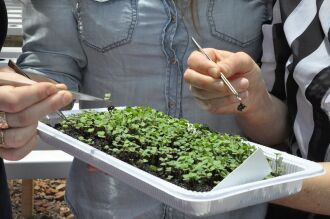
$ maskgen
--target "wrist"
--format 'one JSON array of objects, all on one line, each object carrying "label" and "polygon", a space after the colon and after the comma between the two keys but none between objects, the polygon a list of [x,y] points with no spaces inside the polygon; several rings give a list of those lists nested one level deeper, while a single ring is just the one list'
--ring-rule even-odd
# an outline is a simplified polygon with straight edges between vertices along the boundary
[{"label": "wrist", "polygon": [[[237,118],[241,120],[254,121],[258,121],[266,116],[267,115],[264,115],[270,113],[268,112],[273,110],[273,96],[269,93],[263,80],[259,80],[254,86],[250,86],[254,88],[249,90],[248,97],[246,98],[246,108],[242,112],[237,114]],[[243,101],[243,105],[244,103],[245,101]]]},{"label": "wrist", "polygon": [[287,136],[288,132],[287,115],[287,110],[286,106],[283,102],[266,91],[265,92],[259,93],[260,94],[253,97],[254,101],[249,103],[255,105],[249,109],[245,112],[237,115],[236,118],[238,124],[242,129],[246,136],[250,138],[254,141],[267,145],[273,145],[278,144],[284,141]]},{"label": "wrist", "polygon": [[273,110],[274,110],[272,97],[267,91],[262,95],[260,95],[253,97],[259,100],[250,101],[248,106],[246,108],[242,113],[237,114],[237,119],[243,122],[251,124],[258,124],[266,119],[268,116],[273,114]]}]

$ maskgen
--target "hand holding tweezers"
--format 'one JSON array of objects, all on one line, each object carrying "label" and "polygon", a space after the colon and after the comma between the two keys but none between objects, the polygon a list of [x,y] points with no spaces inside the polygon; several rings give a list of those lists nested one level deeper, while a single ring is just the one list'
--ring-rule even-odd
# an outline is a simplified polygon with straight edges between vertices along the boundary
[{"label": "hand holding tweezers", "polygon": [[[91,101],[104,101],[104,99],[90,95],[79,92],[68,90],[73,94],[73,98],[76,100]],[[31,79],[25,72],[16,65],[13,61],[9,60],[8,65],[10,67],[17,73],[30,79]],[[9,85],[19,87],[17,86],[22,86],[31,85],[31,84],[14,81],[6,80],[0,80],[0,84],[3,85]]]},{"label": "hand holding tweezers", "polygon": [[[220,76],[222,80],[231,92],[237,99],[240,103],[237,108],[238,111],[242,111],[246,106],[242,103],[242,100],[238,93],[232,85],[228,80],[223,74],[224,73],[220,72]],[[213,62],[213,61],[206,53],[193,37],[191,37],[194,43],[197,47],[200,52],[209,60]]]}]

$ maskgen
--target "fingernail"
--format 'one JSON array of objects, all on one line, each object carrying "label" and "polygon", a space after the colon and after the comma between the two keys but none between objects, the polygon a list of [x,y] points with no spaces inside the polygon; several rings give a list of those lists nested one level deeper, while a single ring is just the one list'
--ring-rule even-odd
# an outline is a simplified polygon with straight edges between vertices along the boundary
[{"label": "fingernail", "polygon": [[73,98],[71,93],[63,91],[62,98],[62,103],[65,105],[69,104],[72,100],[72,98]]},{"label": "fingernail", "polygon": [[46,91],[48,96],[52,94],[56,93],[57,89],[55,86],[52,85],[48,87],[47,91]]},{"label": "fingernail", "polygon": [[61,84],[55,84],[56,88],[61,89],[61,87],[62,89]]},{"label": "fingernail", "polygon": [[248,91],[243,91],[245,92],[239,93],[239,96],[243,99],[248,97]]},{"label": "fingernail", "polygon": [[57,84],[55,85],[58,90],[66,90],[67,89],[65,85],[63,84]]}]

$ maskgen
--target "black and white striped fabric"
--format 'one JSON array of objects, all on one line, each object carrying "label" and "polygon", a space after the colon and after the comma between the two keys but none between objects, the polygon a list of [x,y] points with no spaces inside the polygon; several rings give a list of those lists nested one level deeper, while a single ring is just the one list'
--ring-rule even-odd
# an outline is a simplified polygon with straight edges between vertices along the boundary
[{"label": "black and white striped fabric", "polygon": [[291,152],[296,155],[314,161],[330,161],[330,46],[330,0],[277,0],[273,9],[273,20],[272,24],[266,24],[263,28],[264,38],[263,47],[264,53],[262,59],[263,64],[262,69],[269,91],[274,95],[287,102],[289,113],[290,125],[293,127],[290,140]]}]

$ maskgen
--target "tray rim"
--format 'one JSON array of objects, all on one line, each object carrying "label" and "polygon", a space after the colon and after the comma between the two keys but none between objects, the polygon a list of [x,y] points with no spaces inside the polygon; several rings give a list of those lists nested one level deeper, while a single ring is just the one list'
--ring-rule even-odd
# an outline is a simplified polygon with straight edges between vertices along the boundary
[{"label": "tray rim", "polygon": [[[39,121],[38,127],[39,135],[41,134],[41,138],[48,144],[47,139],[44,139],[45,135],[56,139],[59,143],[63,143],[66,145],[64,146],[53,145],[70,154],[70,152],[67,147],[75,147],[79,145],[79,150],[83,151],[86,154],[93,155],[94,159],[96,155],[98,160],[107,163],[114,168],[126,173],[135,178],[154,187],[158,185],[156,188],[170,195],[185,201],[192,202],[208,202],[217,200],[231,196],[236,195],[250,191],[281,184],[288,183],[324,174],[325,171],[320,164],[271,148],[255,143],[248,141],[247,142],[257,147],[262,149],[265,155],[270,158],[275,158],[275,153],[280,153],[283,157],[283,162],[299,167],[302,170],[269,179],[252,182],[239,185],[233,186],[219,190],[203,192],[191,191],[167,181],[138,168],[118,159],[74,138],[55,129]],[[102,111],[106,111],[106,108],[99,108],[95,109],[89,109],[69,111],[63,111],[65,115],[73,114],[88,110]],[[84,161],[92,164],[109,174],[114,175],[113,171],[105,169],[92,159],[89,161],[84,160]],[[62,138],[64,141],[58,138]]]}]

